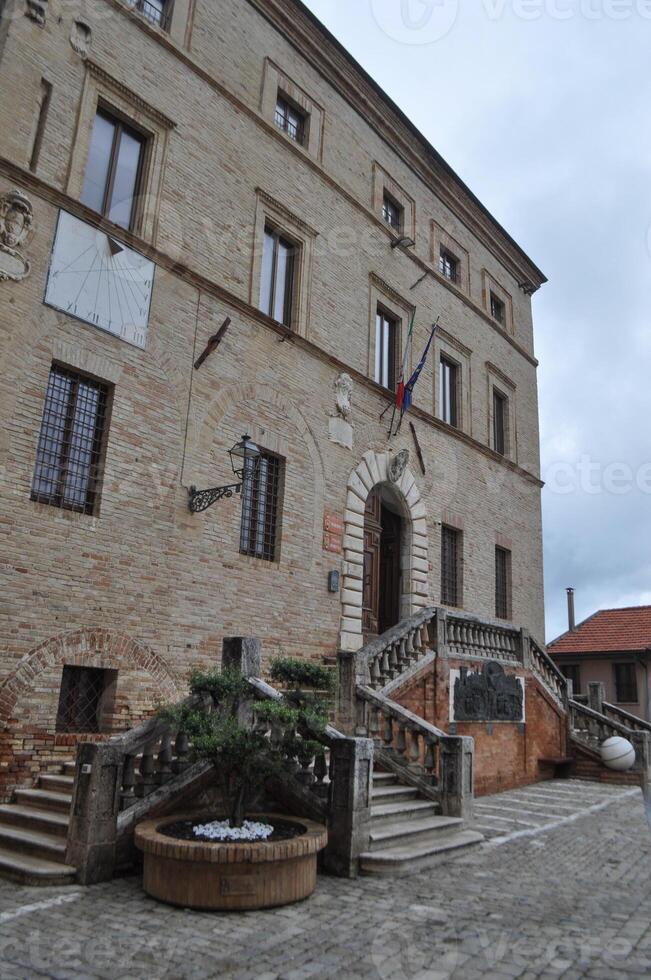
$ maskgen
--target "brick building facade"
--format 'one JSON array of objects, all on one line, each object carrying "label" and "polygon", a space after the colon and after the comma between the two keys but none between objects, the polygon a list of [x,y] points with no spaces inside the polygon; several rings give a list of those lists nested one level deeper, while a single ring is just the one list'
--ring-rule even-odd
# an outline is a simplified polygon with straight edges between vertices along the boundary
[{"label": "brick building facade", "polygon": [[[266,656],[283,653],[322,660],[361,646],[365,615],[389,622],[428,605],[455,605],[481,617],[509,619],[544,640],[537,383],[530,298],[545,278],[407,119],[301,4],[291,0],[177,0],[172,3],[117,0],[4,0],[0,34],[0,478],[1,597],[0,604],[0,794],[69,748],[79,735],[62,717],[62,691],[86,690],[100,734],[129,726],[154,705],[183,691],[189,666],[218,662],[224,635],[260,635]],[[243,522],[240,498],[224,499],[200,515],[189,512],[187,490],[233,483],[228,451],[246,432],[265,453],[267,468]],[[407,369],[415,367],[437,317],[440,325],[410,413],[398,435],[389,440],[387,406],[413,318],[415,338]],[[375,489],[379,539],[394,527],[393,551],[374,552],[364,502]],[[364,553],[383,568],[381,594],[369,597],[363,579]],[[231,323],[220,344],[197,369],[193,366],[228,317]]]}]

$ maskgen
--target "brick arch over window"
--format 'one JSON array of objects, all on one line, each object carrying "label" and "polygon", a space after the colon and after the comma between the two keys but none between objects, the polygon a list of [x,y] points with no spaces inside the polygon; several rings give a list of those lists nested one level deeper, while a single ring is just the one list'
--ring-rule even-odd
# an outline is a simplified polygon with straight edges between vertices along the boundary
[{"label": "brick arch over window", "polygon": [[428,605],[428,584],[429,560],[426,510],[413,474],[408,467],[396,484],[390,480],[388,470],[392,455],[372,451],[367,452],[348,480],[344,532],[345,559],[342,594],[342,617],[340,637],[340,650],[355,651],[363,645],[362,627],[364,520],[367,498],[374,488],[386,484],[400,506],[405,527],[401,559],[403,578],[401,615],[408,616]]},{"label": "brick arch over window", "polygon": [[76,631],[52,637],[34,649],[22,659],[15,671],[7,678],[0,688],[0,722],[5,726],[13,716],[17,705],[21,700],[32,697],[34,690],[38,688],[38,678],[43,672],[68,664],[79,666],[94,666],[112,669],[129,669],[143,671],[149,675],[161,701],[175,700],[181,696],[183,688],[175,674],[162,658],[151,649],[126,635],[103,628],[83,628]]}]

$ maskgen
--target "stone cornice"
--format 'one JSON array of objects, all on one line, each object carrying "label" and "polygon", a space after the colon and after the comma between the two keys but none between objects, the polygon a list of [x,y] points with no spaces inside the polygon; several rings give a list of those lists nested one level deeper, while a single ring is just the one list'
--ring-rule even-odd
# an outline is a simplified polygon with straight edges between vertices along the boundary
[{"label": "stone cornice", "polygon": [[[201,274],[189,268],[135,235],[99,217],[94,211],[16,163],[0,156],[0,174],[8,180],[17,182],[26,190],[30,191],[52,206],[63,209],[91,225],[100,227],[168,272],[225,303],[252,321],[286,339],[288,335],[287,329],[238,296]],[[467,434],[451,427],[423,409],[413,406],[410,414],[451,438],[463,443],[539,488],[545,486],[539,477],[502,456]],[[384,388],[359,371],[300,335],[290,333],[291,342],[315,358],[331,365],[338,373],[346,372],[359,384],[378,395],[382,407],[386,406],[387,392]]]},{"label": "stone cornice", "polygon": [[518,283],[529,283],[537,289],[547,281],[545,276],[400,109],[335,38],[299,0],[246,0],[283,35],[356,110],[364,119],[457,216],[514,276]]},{"label": "stone cornice", "polygon": [[131,104],[135,106],[148,116],[152,118],[164,128],[173,129],[177,126],[175,122],[144,100],[135,92],[111,75],[106,70],[96,63],[88,59],[85,63],[87,69],[91,75],[99,80],[108,88],[118,93]]}]

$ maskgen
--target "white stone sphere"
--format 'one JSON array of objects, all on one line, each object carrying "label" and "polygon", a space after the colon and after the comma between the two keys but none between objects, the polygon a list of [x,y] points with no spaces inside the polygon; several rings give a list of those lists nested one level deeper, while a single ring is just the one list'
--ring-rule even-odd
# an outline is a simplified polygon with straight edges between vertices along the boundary
[{"label": "white stone sphere", "polygon": [[601,745],[600,750],[602,761],[607,768],[617,771],[627,771],[631,769],[635,762],[636,755],[634,747],[631,742],[620,736],[616,736],[606,739]]}]

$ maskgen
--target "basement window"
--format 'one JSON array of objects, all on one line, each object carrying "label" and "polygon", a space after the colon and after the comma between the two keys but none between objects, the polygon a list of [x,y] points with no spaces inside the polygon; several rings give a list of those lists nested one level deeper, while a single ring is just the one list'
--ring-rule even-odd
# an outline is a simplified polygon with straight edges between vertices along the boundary
[{"label": "basement window", "polygon": [[92,667],[80,667],[66,664],[63,669],[56,724],[56,731],[61,733],[96,734],[106,730],[108,717],[113,707],[118,671]]}]

